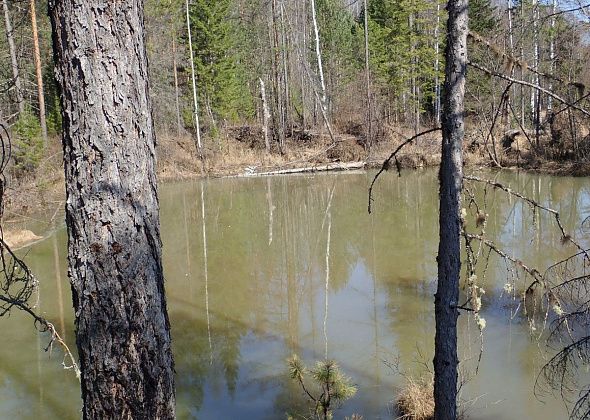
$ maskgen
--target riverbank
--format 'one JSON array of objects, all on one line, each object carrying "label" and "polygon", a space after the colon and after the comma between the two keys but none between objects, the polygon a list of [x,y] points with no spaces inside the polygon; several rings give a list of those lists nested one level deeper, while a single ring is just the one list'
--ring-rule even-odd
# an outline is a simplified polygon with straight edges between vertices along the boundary
[{"label": "riverbank", "polygon": [[[316,132],[299,133],[288,141],[286,153],[267,153],[259,138],[248,128],[227,130],[223,136],[205,143],[204,162],[198,158],[194,141],[189,135],[178,137],[160,133],[157,149],[158,164],[157,169],[159,182],[169,182],[207,177],[245,177],[320,171],[380,168],[392,151],[414,133],[408,130],[389,130],[373,147],[369,155],[359,141],[359,135],[347,134],[337,135],[335,144],[326,133]],[[56,220],[62,220],[65,196],[62,154],[59,139],[53,138],[46,156],[35,171],[18,179],[9,173],[4,205],[4,236],[16,247],[24,246],[44,236],[43,231],[51,230]],[[587,162],[557,162],[544,160],[530,156],[507,153],[502,155],[501,164],[502,169],[572,176],[589,176],[590,166]],[[436,166],[440,163],[440,132],[435,132],[408,145],[398,155],[398,168],[413,169]],[[485,150],[465,148],[465,166],[471,168],[496,166],[486,155]],[[32,224],[40,231],[30,232],[24,230]]]}]

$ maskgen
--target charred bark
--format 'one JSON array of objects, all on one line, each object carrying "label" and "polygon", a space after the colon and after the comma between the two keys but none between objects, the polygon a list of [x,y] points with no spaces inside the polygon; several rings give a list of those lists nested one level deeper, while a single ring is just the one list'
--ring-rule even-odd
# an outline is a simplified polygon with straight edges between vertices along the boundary
[{"label": "charred bark", "polygon": [[155,136],[148,89],[147,61],[144,40],[143,1],[135,0],[97,3],[79,0],[56,0],[50,3],[49,11],[52,25],[57,80],[60,86],[63,117],[63,142],[66,188],[66,219],[69,239],[68,258],[76,327],[76,338],[82,374],[83,419],[170,419],[175,417],[175,400],[170,328],[165,301],[155,170]]},{"label": "charred bark", "polygon": [[438,255],[438,285],[435,301],[436,326],[434,368],[435,372],[434,388],[435,408],[435,416],[436,420],[457,419],[457,368],[458,364],[457,347],[457,328],[460,267],[461,196],[462,186],[462,145],[464,134],[464,99],[467,62],[468,0],[449,0],[447,7],[449,15],[447,26],[448,39],[445,53],[446,59],[442,122],[443,134],[442,158],[439,176],[440,182],[440,210],[439,217],[440,237]]}]

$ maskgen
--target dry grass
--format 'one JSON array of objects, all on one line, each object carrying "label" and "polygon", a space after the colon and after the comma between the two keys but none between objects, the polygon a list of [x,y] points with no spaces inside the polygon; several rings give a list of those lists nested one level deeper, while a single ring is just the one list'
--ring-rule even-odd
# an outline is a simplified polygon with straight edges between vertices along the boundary
[{"label": "dry grass", "polygon": [[433,375],[416,380],[410,377],[406,379],[407,383],[398,396],[395,403],[398,410],[401,415],[398,419],[425,420],[430,420],[434,418],[434,380]]},{"label": "dry grass", "polygon": [[38,236],[29,230],[18,230],[14,231],[7,231],[3,232],[3,238],[5,242],[12,250],[16,250],[23,247],[43,239],[41,236]]}]

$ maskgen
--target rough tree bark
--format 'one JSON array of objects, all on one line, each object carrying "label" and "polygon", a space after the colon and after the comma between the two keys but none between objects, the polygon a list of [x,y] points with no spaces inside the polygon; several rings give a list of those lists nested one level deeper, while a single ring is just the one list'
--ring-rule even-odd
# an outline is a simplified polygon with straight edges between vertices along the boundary
[{"label": "rough tree bark", "polygon": [[76,339],[81,367],[81,384],[84,419],[172,419],[175,415],[174,377],[170,330],[164,290],[155,170],[155,136],[148,89],[147,61],[144,40],[143,2],[139,0],[123,0],[97,3],[83,0],[54,0],[49,7],[52,28],[57,80],[61,89],[64,158],[66,189],[66,220],[69,238],[68,258],[76,325]]},{"label": "rough tree bark", "polygon": [[457,328],[460,266],[460,251],[462,171],[463,158],[462,153],[462,145],[464,134],[464,99],[467,62],[468,0],[449,0],[447,7],[448,12],[445,78],[443,94],[443,106],[442,123],[443,133],[442,158],[439,176],[440,184],[440,210],[439,217],[440,237],[438,255],[438,285],[435,301],[436,326],[434,368],[435,372],[434,387],[435,409],[435,420],[456,419],[457,413]]}]

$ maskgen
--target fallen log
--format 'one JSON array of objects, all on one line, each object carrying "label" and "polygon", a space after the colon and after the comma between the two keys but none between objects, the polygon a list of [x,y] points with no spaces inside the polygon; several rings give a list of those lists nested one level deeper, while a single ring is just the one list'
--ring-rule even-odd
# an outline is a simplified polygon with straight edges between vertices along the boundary
[{"label": "fallen log", "polygon": [[361,161],[359,162],[351,162],[345,163],[337,162],[325,164],[320,164],[311,166],[295,168],[261,172],[256,172],[255,168],[249,167],[241,174],[234,175],[229,177],[237,178],[266,176],[279,175],[303,173],[325,172],[330,171],[344,171],[358,169],[364,169],[368,162]]}]

